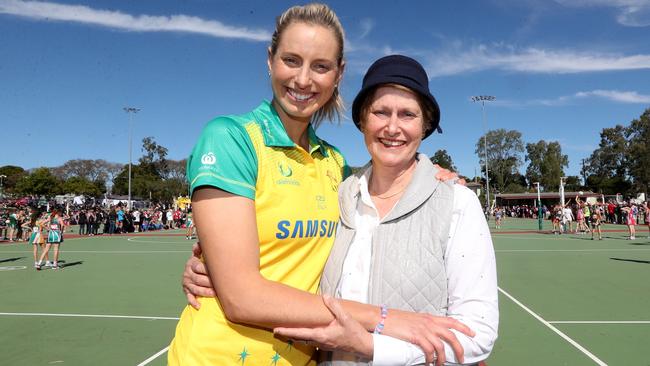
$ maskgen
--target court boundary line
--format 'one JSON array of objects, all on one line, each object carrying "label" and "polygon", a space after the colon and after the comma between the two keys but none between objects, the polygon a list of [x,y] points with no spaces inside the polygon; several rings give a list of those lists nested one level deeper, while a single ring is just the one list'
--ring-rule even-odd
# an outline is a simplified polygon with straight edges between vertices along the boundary
[{"label": "court boundary line", "polygon": [[4,312],[0,312],[0,316],[34,316],[57,317],[74,317],[97,318],[109,318],[132,319],[157,320],[179,320],[179,317],[141,316],[121,315],[99,314],[74,314],[52,313],[22,313]]},{"label": "court boundary line", "polygon": [[[498,236],[498,238],[517,240],[525,239],[526,240],[562,240],[585,241],[591,241],[589,235],[585,236],[574,236],[574,233],[569,235],[553,236],[546,237],[530,236]],[[593,240],[596,241],[607,241],[609,242],[614,241],[618,242],[622,241],[626,242],[630,242],[627,235],[621,236],[603,236],[603,240]],[[639,237],[633,241],[643,243],[643,240],[648,238],[643,237]],[[496,237],[492,236],[493,240]]]},{"label": "court boundary line", "polygon": [[495,249],[495,252],[499,253],[516,252],[595,252],[628,251],[650,251],[650,248],[593,248],[591,249],[501,249],[499,250]]},{"label": "court boundary line", "polygon": [[539,321],[573,346],[579,350],[593,361],[600,366],[608,366],[607,364],[594,355],[588,350],[558,329],[526,306],[504,290],[500,287],[497,287],[498,291],[500,292]]},{"label": "court boundary line", "polygon": [[143,366],[148,364],[166,352],[167,352],[170,347],[171,346],[168,346],[159,351],[155,354],[151,356],[147,359],[138,364],[137,366]]},{"label": "court boundary line", "polygon": [[602,321],[597,320],[593,321],[548,321],[548,323],[553,324],[650,324],[650,320],[627,321],[623,320],[619,321]]},{"label": "court boundary line", "polygon": [[157,244],[186,244],[189,242],[185,241],[161,241],[147,240],[143,240],[137,237],[131,237],[127,239],[128,242],[135,243]]},{"label": "court boundary line", "polygon": [[[179,320],[179,317],[165,317],[143,316],[114,315],[100,314],[67,314],[45,313],[14,313],[0,312],[0,316],[37,316],[60,317],[74,317],[97,318],[107,318],[132,319],[155,320]],[[137,365],[138,366],[143,366],[148,364],[152,361],[156,359],[161,355],[168,351],[169,345]]]}]

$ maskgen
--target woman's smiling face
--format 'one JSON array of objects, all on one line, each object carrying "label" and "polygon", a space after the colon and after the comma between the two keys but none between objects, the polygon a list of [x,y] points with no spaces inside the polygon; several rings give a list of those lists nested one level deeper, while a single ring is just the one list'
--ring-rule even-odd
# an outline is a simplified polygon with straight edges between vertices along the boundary
[{"label": "woman's smiling face", "polygon": [[414,93],[404,89],[391,86],[381,86],[370,96],[372,100],[366,113],[362,118],[362,129],[366,146],[372,158],[373,165],[379,164],[384,167],[399,167],[404,168],[412,164],[423,137],[423,113],[417,97]]},{"label": "woman's smiling face", "polygon": [[339,45],[334,33],[326,27],[298,22],[290,25],[286,28],[281,37],[275,54],[269,54],[268,64],[271,75],[271,81],[274,97],[274,104],[281,117],[288,117],[297,121],[309,122],[314,114],[329,101],[342,74],[342,69],[338,63],[341,55],[338,55]]}]

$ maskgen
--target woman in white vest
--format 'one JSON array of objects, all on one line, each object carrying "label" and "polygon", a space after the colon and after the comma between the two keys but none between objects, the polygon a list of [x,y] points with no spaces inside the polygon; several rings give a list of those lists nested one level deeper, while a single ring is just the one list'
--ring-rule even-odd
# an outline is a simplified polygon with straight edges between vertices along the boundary
[{"label": "woman in white vest", "polygon": [[[447,362],[476,364],[488,358],[497,337],[498,313],[495,258],[489,230],[476,195],[464,186],[436,180],[438,170],[425,155],[416,153],[422,141],[439,128],[440,112],[436,101],[429,91],[427,74],[417,61],[401,55],[382,57],[370,67],[364,78],[363,85],[353,104],[352,118],[362,133],[372,160],[362,171],[346,179],[339,187],[340,220],[335,243],[322,276],[320,288],[326,304],[337,319],[324,328],[275,328],[276,334],[294,339],[314,342],[323,349],[333,350],[322,354],[321,365],[356,365],[370,362],[374,365],[416,365],[431,362],[425,356],[430,350],[381,334],[385,324],[390,324],[392,309],[431,313],[435,316],[456,318],[475,332],[473,337],[452,329],[462,348],[462,353],[440,338],[432,340],[437,365]],[[381,306],[381,319],[372,334],[348,315],[334,297]],[[186,268],[186,289],[194,288],[197,271],[204,272],[202,266],[192,259]],[[204,277],[199,283],[208,283]]]}]

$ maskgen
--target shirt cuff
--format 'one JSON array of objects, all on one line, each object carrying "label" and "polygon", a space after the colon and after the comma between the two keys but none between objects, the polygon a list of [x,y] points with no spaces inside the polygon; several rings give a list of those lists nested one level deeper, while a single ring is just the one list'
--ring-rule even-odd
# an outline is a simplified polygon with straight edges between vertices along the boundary
[{"label": "shirt cuff", "polygon": [[373,366],[397,366],[417,364],[425,361],[423,353],[420,348],[412,344],[389,336],[378,334],[373,334]]}]

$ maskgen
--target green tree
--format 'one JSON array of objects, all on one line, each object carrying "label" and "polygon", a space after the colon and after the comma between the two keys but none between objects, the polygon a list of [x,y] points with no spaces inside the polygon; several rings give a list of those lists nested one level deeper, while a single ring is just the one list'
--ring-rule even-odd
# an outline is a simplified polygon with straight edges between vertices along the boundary
[{"label": "green tree", "polygon": [[16,185],[19,180],[28,175],[28,174],[22,167],[7,165],[0,168],[0,175],[6,176],[2,178],[2,186],[3,192],[13,192]]},{"label": "green tree", "polygon": [[[131,192],[133,197],[144,198],[148,198],[151,191],[152,197],[159,187],[157,183],[162,181],[161,177],[156,175],[151,172],[151,166],[144,167],[139,164],[132,165],[131,180]],[[128,165],[125,165],[120,173],[113,179],[112,194],[124,195],[128,195],[128,176],[129,170]]]},{"label": "green tree", "polygon": [[[579,191],[584,189],[584,186],[581,184],[580,179],[578,176],[567,176],[565,182],[565,191]],[[558,187],[559,189],[559,185],[558,183]]]},{"label": "green tree", "polygon": [[[151,197],[152,201],[163,202],[171,202],[172,199],[179,195],[187,193],[187,184],[185,178],[185,160],[177,161],[165,159],[169,150],[163,146],[156,143],[153,137],[147,137],[142,140],[142,148],[143,156],[138,159],[138,164],[132,165],[131,186],[131,191],[132,197],[141,198],[145,199]],[[128,165],[125,165],[113,180],[112,192],[116,194],[124,195],[128,194]]]},{"label": "green tree", "polygon": [[90,181],[101,180],[106,181],[107,177],[106,173],[101,170],[98,160],[80,159],[72,159],[60,166],[52,169],[53,174],[58,177],[65,180],[72,177],[77,177],[84,178]]},{"label": "green tree", "polygon": [[539,142],[526,144],[526,161],[530,161],[526,171],[526,177],[530,183],[539,182],[548,191],[557,191],[559,188],[560,177],[564,176],[564,168],[568,167],[569,161],[567,155],[562,154],[561,145],[557,141],[547,142],[541,139]]},{"label": "green tree", "polygon": [[142,148],[143,156],[139,159],[139,163],[142,168],[148,171],[153,175],[159,176],[161,178],[167,174],[168,166],[168,162],[166,158],[168,151],[168,149],[156,143],[153,137],[145,137],[142,141]]},{"label": "green tree", "polygon": [[167,160],[168,169],[163,179],[163,189],[167,192],[167,196],[173,197],[177,197],[181,195],[187,195],[189,187],[186,177],[186,169],[187,160]]},{"label": "green tree", "polygon": [[628,194],[632,186],[628,176],[629,164],[628,141],[626,137],[627,128],[621,125],[618,125],[612,128],[605,128],[600,132],[601,139],[598,147],[585,162],[582,173],[587,179],[584,186],[593,191],[608,194],[615,194],[617,193]]},{"label": "green tree", "polygon": [[506,187],[504,188],[503,192],[497,190],[497,193],[522,193],[526,192],[527,182],[526,177],[520,173],[516,172],[512,176],[510,181]]},{"label": "green tree", "polygon": [[186,180],[186,171],[187,159],[180,160],[167,160],[167,170],[162,178],[167,179],[171,179]]},{"label": "green tree", "polygon": [[629,141],[628,152],[629,170],[629,174],[631,178],[635,189],[646,193],[650,192],[650,108],[645,110],[639,119],[633,120],[627,130],[626,136]]},{"label": "green tree", "polygon": [[475,152],[479,158],[480,163],[484,176],[485,174],[485,166],[484,137],[487,137],[487,145],[488,167],[491,190],[497,191],[505,193],[508,186],[515,181],[518,173],[518,169],[522,162],[521,155],[524,151],[524,147],[520,132],[515,130],[496,129],[488,131],[486,135],[480,137],[476,144],[476,148]]},{"label": "green tree", "polygon": [[432,163],[437,164],[441,167],[456,172],[457,170],[453,162],[451,157],[445,149],[438,149],[430,159]]},{"label": "green tree", "polygon": [[34,170],[32,173],[24,177],[18,181],[15,188],[16,192],[25,195],[37,195],[52,196],[61,193],[61,181],[52,174],[49,168],[42,167]]},{"label": "green tree", "polygon": [[79,195],[85,195],[95,197],[101,196],[104,191],[105,193],[105,186],[99,182],[93,182],[83,177],[73,176],[63,182],[61,191],[64,193],[71,193]]}]

